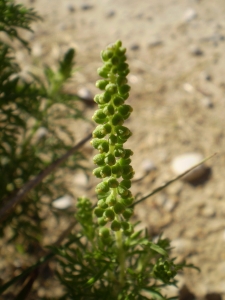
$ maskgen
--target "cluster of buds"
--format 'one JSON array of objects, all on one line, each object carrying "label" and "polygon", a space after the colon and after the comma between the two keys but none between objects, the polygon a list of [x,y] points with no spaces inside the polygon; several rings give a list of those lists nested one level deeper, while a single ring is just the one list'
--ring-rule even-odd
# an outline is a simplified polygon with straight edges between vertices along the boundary
[{"label": "cluster of buds", "polygon": [[131,184],[131,180],[134,175],[130,157],[134,153],[129,149],[125,149],[123,145],[131,135],[131,131],[123,125],[125,120],[130,116],[132,109],[131,105],[124,104],[129,95],[130,86],[127,83],[127,76],[129,72],[128,64],[126,62],[126,49],[122,47],[122,43],[119,41],[114,44],[107,47],[107,49],[102,51],[101,56],[104,65],[98,69],[98,73],[103,79],[97,81],[96,86],[104,92],[95,96],[94,101],[98,104],[98,108],[95,112],[92,118],[98,125],[93,132],[93,138],[91,142],[93,146],[100,153],[93,157],[94,163],[98,166],[92,173],[97,177],[103,180],[96,186],[96,192],[98,196],[98,201],[97,206],[94,211],[98,219],[98,223],[102,227],[100,232],[103,238],[107,239],[109,235],[109,230],[104,226],[108,223],[111,223],[111,229],[114,231],[124,230],[125,235],[130,235],[133,231],[132,225],[128,221],[134,211],[129,207],[133,202],[134,199],[130,190]]},{"label": "cluster of buds", "polygon": [[164,260],[161,258],[159,258],[159,259],[155,265],[154,266],[153,271],[156,278],[160,278],[164,283],[169,283],[171,279],[175,277],[177,274],[177,267],[173,262],[173,261]]}]

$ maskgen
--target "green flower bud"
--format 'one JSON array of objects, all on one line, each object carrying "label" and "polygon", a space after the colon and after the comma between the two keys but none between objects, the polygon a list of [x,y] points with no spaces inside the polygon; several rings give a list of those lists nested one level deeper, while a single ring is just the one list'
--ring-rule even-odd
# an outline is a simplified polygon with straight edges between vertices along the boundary
[{"label": "green flower bud", "polygon": [[116,81],[119,86],[123,85],[127,83],[127,78],[122,76],[118,76],[117,81]]},{"label": "green flower bud", "polygon": [[109,191],[109,187],[107,182],[104,181],[102,182],[97,185],[95,190],[97,194],[104,194],[108,192]]},{"label": "green flower bud", "polygon": [[125,153],[125,149],[124,151],[123,147],[116,145],[115,148],[114,153],[115,157],[124,157]]},{"label": "green flower bud", "polygon": [[119,86],[118,90],[119,88],[119,93],[122,95],[127,94],[130,90],[130,86],[126,84],[125,85]]},{"label": "green flower bud", "polygon": [[100,236],[104,238],[108,238],[110,236],[110,232],[108,228],[104,227],[105,228],[101,228],[99,234]]},{"label": "green flower bud", "polygon": [[104,78],[108,78],[109,71],[107,67],[106,69],[104,65],[103,67],[98,68],[97,71],[98,75]]},{"label": "green flower bud", "polygon": [[119,95],[115,95],[113,98],[113,102],[114,106],[118,107],[119,106],[123,104],[124,103],[124,99],[120,96]]},{"label": "green flower bud", "polygon": [[115,65],[119,64],[119,59],[115,56],[113,57],[112,57],[111,61],[113,65]]},{"label": "green flower bud", "polygon": [[95,139],[91,139],[93,140],[90,142],[95,149],[99,149],[98,148],[103,142],[104,141],[106,140],[101,140],[97,138],[93,138]]},{"label": "green flower bud", "polygon": [[132,236],[130,235],[133,234],[134,230],[132,226],[130,225],[129,229],[125,230],[124,231],[124,235],[128,236]]},{"label": "green flower bud", "polygon": [[110,194],[112,195],[110,195],[106,198],[106,202],[108,205],[109,206],[114,206],[117,202],[116,197],[115,199],[114,195]]},{"label": "green flower bud", "polygon": [[118,109],[118,111],[124,118],[124,116],[128,117],[126,116],[131,114],[130,113],[134,110],[133,109],[130,105],[123,104],[125,105],[121,105]]},{"label": "green flower bud", "polygon": [[[100,217],[102,218],[98,218],[98,222],[99,226],[105,226],[106,225],[108,221],[105,217]],[[103,227],[106,229],[108,228]]]},{"label": "green flower bud", "polygon": [[118,70],[118,74],[121,76],[127,76],[130,72],[129,68],[125,69],[123,71],[121,70],[122,71]]},{"label": "green flower bud", "polygon": [[117,189],[119,195],[124,197],[128,195],[128,189],[126,187],[122,186],[119,185]]},{"label": "green flower bud", "polygon": [[101,208],[97,207],[94,209],[94,214],[98,217],[102,217],[105,210]]},{"label": "green flower bud", "polygon": [[107,122],[108,120],[107,116],[104,114],[102,109],[98,109],[94,114],[92,118],[92,120],[96,121],[95,122],[99,124],[103,124]]},{"label": "green flower bud", "polygon": [[117,141],[118,139],[118,144],[122,145],[129,139],[125,137],[125,138],[118,137]]},{"label": "green flower bud", "polygon": [[108,208],[108,206],[106,202],[104,201],[106,200],[101,199],[100,201],[99,199],[97,206],[98,204],[98,207],[104,210],[107,208]]},{"label": "green flower bud", "polygon": [[122,180],[120,183],[120,185],[126,187],[127,189],[131,188],[131,181],[129,180]]},{"label": "green flower bud", "polygon": [[113,74],[117,74],[118,73],[118,69],[117,66],[114,65],[111,70],[111,71]]},{"label": "green flower bud", "polygon": [[114,165],[111,167],[112,174],[118,175],[116,176],[119,177],[122,175],[122,169],[120,165],[118,164]]},{"label": "green flower bud", "polygon": [[115,188],[119,186],[119,182],[114,178],[110,178],[108,181],[108,186],[111,188]]},{"label": "green flower bud", "polygon": [[124,230],[128,230],[130,227],[130,223],[126,221],[122,221],[121,224],[122,229]]},{"label": "green flower bud", "polygon": [[107,153],[109,150],[109,145],[107,141],[106,140],[102,140],[102,141],[99,145],[97,149],[98,149],[100,153],[105,153],[103,152]]},{"label": "green flower bud", "polygon": [[133,151],[129,149],[125,149],[124,152],[125,150],[124,157],[122,158],[127,159],[131,156],[133,155]]},{"label": "green flower bud", "polygon": [[95,168],[92,173],[94,173],[92,174],[98,178],[102,178],[101,171],[102,171],[102,167],[98,167],[100,168]]},{"label": "green flower bud", "polygon": [[94,130],[92,134],[94,138],[101,138],[106,137],[104,136],[108,133],[105,128],[105,125],[98,125],[95,130]]},{"label": "green flower bud", "polygon": [[100,102],[99,100],[100,94],[96,94],[93,100],[94,100],[94,103],[95,101],[98,105]]},{"label": "green flower bud", "polygon": [[121,228],[121,223],[119,221],[115,220],[111,223],[111,229],[114,231],[119,231]]},{"label": "green flower bud", "polygon": [[107,157],[106,155],[104,162],[105,160],[105,164],[112,166],[113,165],[116,163],[116,160],[113,154],[109,153],[111,154],[107,154]]},{"label": "green flower bud", "polygon": [[115,43],[115,47],[118,48],[120,48],[122,46],[122,42],[119,40],[118,39]]},{"label": "green flower bud", "polygon": [[102,100],[104,104],[108,103],[111,99],[111,93],[107,91],[105,91],[102,95]]},{"label": "green flower bud", "polygon": [[93,157],[93,161],[96,165],[100,166],[105,165],[104,158],[105,160],[105,154],[98,154]]},{"label": "green flower bud", "polygon": [[133,214],[133,209],[129,208],[126,208],[122,213],[123,217],[127,220],[130,219],[130,218]]},{"label": "green flower bud", "polygon": [[110,124],[108,123],[106,124],[104,124],[103,127],[105,131],[107,134],[111,132],[112,128]]},{"label": "green flower bud", "polygon": [[105,63],[104,66],[109,72],[111,70],[113,66],[111,62],[112,61],[109,61]]},{"label": "green flower bud", "polygon": [[130,130],[126,127],[124,126],[119,125],[115,127],[115,130],[117,134],[120,138],[129,138],[132,134]]},{"label": "green flower bud", "polygon": [[95,115],[94,114],[92,118],[94,122],[95,121],[97,124],[106,124],[104,123],[108,122],[108,118],[107,117],[104,119],[99,118]]},{"label": "green flower bud", "polygon": [[119,76],[121,72],[123,72],[128,69],[129,65],[127,63],[123,62],[121,62],[118,66],[118,70]]},{"label": "green flower bud", "polygon": [[125,175],[127,174],[122,174],[123,179],[128,180],[132,179],[134,176],[135,172],[130,172],[132,173]]},{"label": "green flower bud", "polygon": [[119,47],[121,48],[116,49],[116,55],[122,57],[120,56],[125,56],[126,50],[127,49],[123,47]]},{"label": "green flower bud", "polygon": [[124,206],[129,206],[133,203],[134,199],[133,197],[128,197],[124,198],[121,198],[120,201]]},{"label": "green flower bud", "polygon": [[115,110],[113,106],[109,104],[110,105],[105,106],[103,110],[103,111],[106,116],[110,116],[114,114]]},{"label": "green flower bud", "polygon": [[111,94],[112,95],[117,93],[117,88],[116,84],[109,83],[105,88],[107,92]]},{"label": "green flower bud", "polygon": [[118,113],[116,113],[112,118],[112,125],[116,126],[117,125],[122,125],[124,122],[124,120],[122,116]]},{"label": "green flower bud", "polygon": [[115,214],[113,210],[114,209],[108,208],[107,208],[104,213],[104,215],[107,219],[111,221],[115,219]]},{"label": "green flower bud", "polygon": [[125,166],[130,164],[131,163],[131,159],[129,157],[128,159],[120,158],[118,161],[118,162],[121,166]]},{"label": "green flower bud", "polygon": [[102,178],[108,177],[111,176],[111,168],[109,166],[105,166],[102,168],[101,175],[102,173]]},{"label": "green flower bud", "polygon": [[129,98],[129,93],[127,93],[120,96],[123,97],[124,101]]},{"label": "green flower bud", "polygon": [[101,53],[101,57],[104,62],[108,61],[111,57],[112,59],[113,53],[113,51],[106,49],[105,51],[104,49]]},{"label": "green flower bud", "polygon": [[133,172],[133,170],[132,166],[128,165],[124,165],[122,168],[123,174],[126,175],[127,175]]},{"label": "green flower bud", "polygon": [[98,80],[96,83],[96,87],[100,89],[100,90],[104,90],[106,86],[109,82],[108,80]]},{"label": "green flower bud", "polygon": [[124,212],[125,211],[125,207],[122,203],[118,202],[114,205],[114,207],[113,208],[115,213],[118,214],[120,214]]},{"label": "green flower bud", "polygon": [[115,145],[117,142],[117,136],[112,134],[110,135],[108,140],[110,145]]}]

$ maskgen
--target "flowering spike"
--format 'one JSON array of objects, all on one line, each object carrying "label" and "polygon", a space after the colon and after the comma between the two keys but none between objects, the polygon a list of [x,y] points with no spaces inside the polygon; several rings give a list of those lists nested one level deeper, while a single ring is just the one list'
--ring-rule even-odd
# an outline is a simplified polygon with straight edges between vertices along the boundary
[{"label": "flowering spike", "polygon": [[105,226],[107,222],[111,222],[111,227],[112,231],[116,231],[123,230],[127,234],[132,231],[128,221],[133,212],[129,208],[134,199],[130,191],[131,183],[130,179],[134,176],[134,171],[130,164],[131,162],[130,156],[134,153],[129,149],[124,149],[124,144],[131,135],[131,131],[123,125],[124,121],[130,116],[132,109],[131,105],[124,104],[129,95],[130,87],[127,83],[126,77],[129,72],[129,67],[127,63],[125,54],[126,49],[122,47],[121,41],[117,41],[116,43],[108,46],[107,49],[101,52],[101,57],[104,65],[98,69],[98,74],[104,78],[97,81],[96,85],[103,93],[95,96],[94,100],[98,105],[99,109],[94,114],[92,118],[98,125],[93,132],[92,146],[101,153],[94,156],[94,162],[98,167],[94,169],[93,173],[97,178],[101,178],[104,180],[96,186],[96,190],[99,200],[95,209],[95,213],[98,218],[98,222],[100,226]]}]

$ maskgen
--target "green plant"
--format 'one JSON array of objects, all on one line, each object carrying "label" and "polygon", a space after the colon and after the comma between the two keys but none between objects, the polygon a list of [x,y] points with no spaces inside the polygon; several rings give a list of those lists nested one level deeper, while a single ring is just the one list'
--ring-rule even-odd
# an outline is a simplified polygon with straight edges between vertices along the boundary
[{"label": "green plant", "polygon": [[[41,244],[45,228],[44,222],[50,213],[59,218],[59,212],[52,210],[51,201],[69,192],[63,179],[63,173],[82,167],[81,162],[84,158],[81,152],[77,152],[70,156],[68,160],[62,164],[61,171],[51,174],[41,181],[38,186],[28,191],[21,201],[14,202],[12,201],[24,188],[26,184],[66,152],[70,150],[75,141],[74,135],[64,121],[70,119],[84,118],[82,111],[78,107],[78,97],[66,94],[64,90],[64,85],[71,77],[73,73],[75,50],[70,48],[59,63],[56,71],[46,66],[40,78],[31,74],[31,79],[25,80],[21,75],[21,70],[14,57],[14,46],[15,40],[21,42],[25,50],[29,50],[29,43],[22,38],[22,30],[31,30],[30,23],[40,19],[36,12],[12,1],[6,0],[0,0],[0,31],[6,34],[4,40],[0,40],[0,165],[0,236],[5,238],[7,242],[13,242],[24,251],[34,243]],[[5,236],[7,228],[11,234]],[[48,214],[44,213],[48,206]],[[71,217],[74,212],[70,212]]]},{"label": "green plant", "polygon": [[176,264],[175,259],[169,257],[170,247],[170,242],[166,239],[159,238],[157,242],[153,242],[147,231],[135,231],[135,225],[130,220],[133,213],[134,199],[130,190],[131,182],[134,172],[131,163],[132,150],[124,148],[124,144],[131,135],[130,130],[123,124],[132,111],[131,106],[124,103],[128,98],[130,89],[126,77],[129,72],[129,67],[125,55],[126,49],[122,47],[120,40],[100,53],[104,66],[98,69],[98,74],[104,78],[97,81],[96,86],[104,92],[96,95],[94,99],[98,107],[93,116],[94,121],[99,124],[93,132],[92,146],[100,152],[94,158],[94,162],[98,167],[94,169],[93,174],[103,180],[95,187],[98,198],[97,204],[93,210],[90,199],[83,197],[78,200],[76,218],[82,227],[81,232],[70,236],[70,241],[66,246],[52,249],[58,256],[62,269],[58,272],[58,276],[67,291],[62,299],[102,299],[107,300],[124,299],[168,299],[161,291],[163,287],[176,284],[175,276],[183,267],[187,267],[186,263]]},{"label": "green plant", "polygon": [[[156,189],[142,199],[136,200],[130,190],[134,173],[131,163],[132,149],[126,149],[124,145],[132,133],[124,124],[132,112],[132,107],[125,103],[129,96],[129,87],[126,77],[130,71],[126,59],[126,50],[119,41],[111,45],[100,54],[104,64],[97,72],[102,78],[95,83],[102,93],[95,96],[94,101],[99,105],[93,116],[93,120],[98,124],[93,133],[92,146],[100,152],[94,156],[94,162],[97,166],[92,173],[102,181],[95,187],[98,200],[94,207],[87,197],[78,198],[75,220],[70,212],[71,223],[54,245],[49,245],[48,253],[42,247],[43,223],[48,218],[48,214],[43,217],[42,211],[47,205],[47,212],[51,211],[51,201],[68,191],[62,180],[62,175],[69,169],[81,167],[82,153],[76,151],[88,140],[89,136],[71,149],[74,139],[68,127],[64,125],[67,118],[85,118],[77,106],[78,97],[65,94],[63,88],[64,84],[72,76],[74,49],[69,49],[55,71],[47,66],[44,70],[44,79],[33,76],[29,82],[21,78],[20,69],[13,56],[14,48],[6,42],[0,41],[0,158],[0,218],[1,222],[0,231],[5,243],[12,243],[22,254],[27,253],[34,240],[41,250],[29,263],[29,267],[22,266],[20,274],[10,278],[4,274],[4,283],[0,288],[0,295],[17,282],[18,291],[13,290],[15,299],[28,299],[34,282],[50,260],[58,261],[60,266],[56,272],[64,290],[64,295],[59,299],[107,299],[111,300],[136,299],[167,299],[161,289],[169,285],[176,285],[176,274],[185,267],[189,266],[184,262],[176,265],[174,258],[170,258],[170,242],[160,237],[154,243],[147,231],[137,231],[132,221],[132,216],[135,205],[159,191],[179,178],[177,178]],[[7,0],[0,0],[0,30],[6,33],[12,40],[17,39],[29,50],[29,44],[21,37],[19,29],[30,30],[30,22],[38,20],[38,16],[34,11]],[[69,143],[65,144],[59,133],[60,131],[65,133]],[[49,174],[62,163],[59,172]],[[11,229],[12,234],[7,237],[6,230]],[[75,232],[71,232],[77,222],[78,227]],[[37,135],[41,128],[43,135]],[[32,299],[38,299],[35,292]]]}]

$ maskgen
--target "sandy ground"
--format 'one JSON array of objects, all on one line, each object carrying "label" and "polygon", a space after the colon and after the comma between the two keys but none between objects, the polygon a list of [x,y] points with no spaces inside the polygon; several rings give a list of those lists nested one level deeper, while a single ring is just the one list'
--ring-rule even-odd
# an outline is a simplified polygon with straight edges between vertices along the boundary
[{"label": "sandy ground", "polygon": [[[26,71],[38,72],[38,67],[34,67],[35,63],[47,63],[54,66],[56,62],[69,47],[75,47],[77,53],[76,60],[78,69],[74,76],[73,84],[69,88],[75,93],[84,87],[94,95],[97,91],[94,84],[97,79],[96,69],[101,65],[99,53],[108,44],[121,38],[127,50],[131,72],[128,78],[132,89],[128,102],[133,106],[134,111],[127,125],[134,132],[129,144],[135,151],[133,164],[138,178],[143,175],[146,164],[152,161],[157,168],[144,179],[134,184],[134,193],[146,194],[156,187],[174,176],[171,170],[171,161],[175,156],[188,152],[199,152],[205,157],[217,152],[218,154],[207,163],[211,170],[211,177],[202,184],[195,186],[180,181],[138,206],[135,213],[143,219],[143,226],[148,226],[153,233],[162,232],[173,241],[174,253],[179,259],[186,258],[188,263],[193,263],[201,268],[201,272],[186,270],[184,274],[179,276],[181,287],[184,282],[198,298],[203,298],[207,293],[218,292],[225,298],[225,200],[224,192],[225,164],[225,141],[224,137],[225,119],[225,18],[225,0],[219,0],[100,0],[72,0],[68,1],[56,0],[23,0],[22,3],[35,8],[45,20],[33,25],[34,34],[26,34],[32,45],[32,58],[28,59],[21,49],[15,54]],[[76,196],[89,193],[78,181],[74,180],[71,188]],[[91,129],[84,124],[83,131],[74,126],[74,131],[79,139]],[[86,108],[86,116],[92,116],[94,108]]]}]

